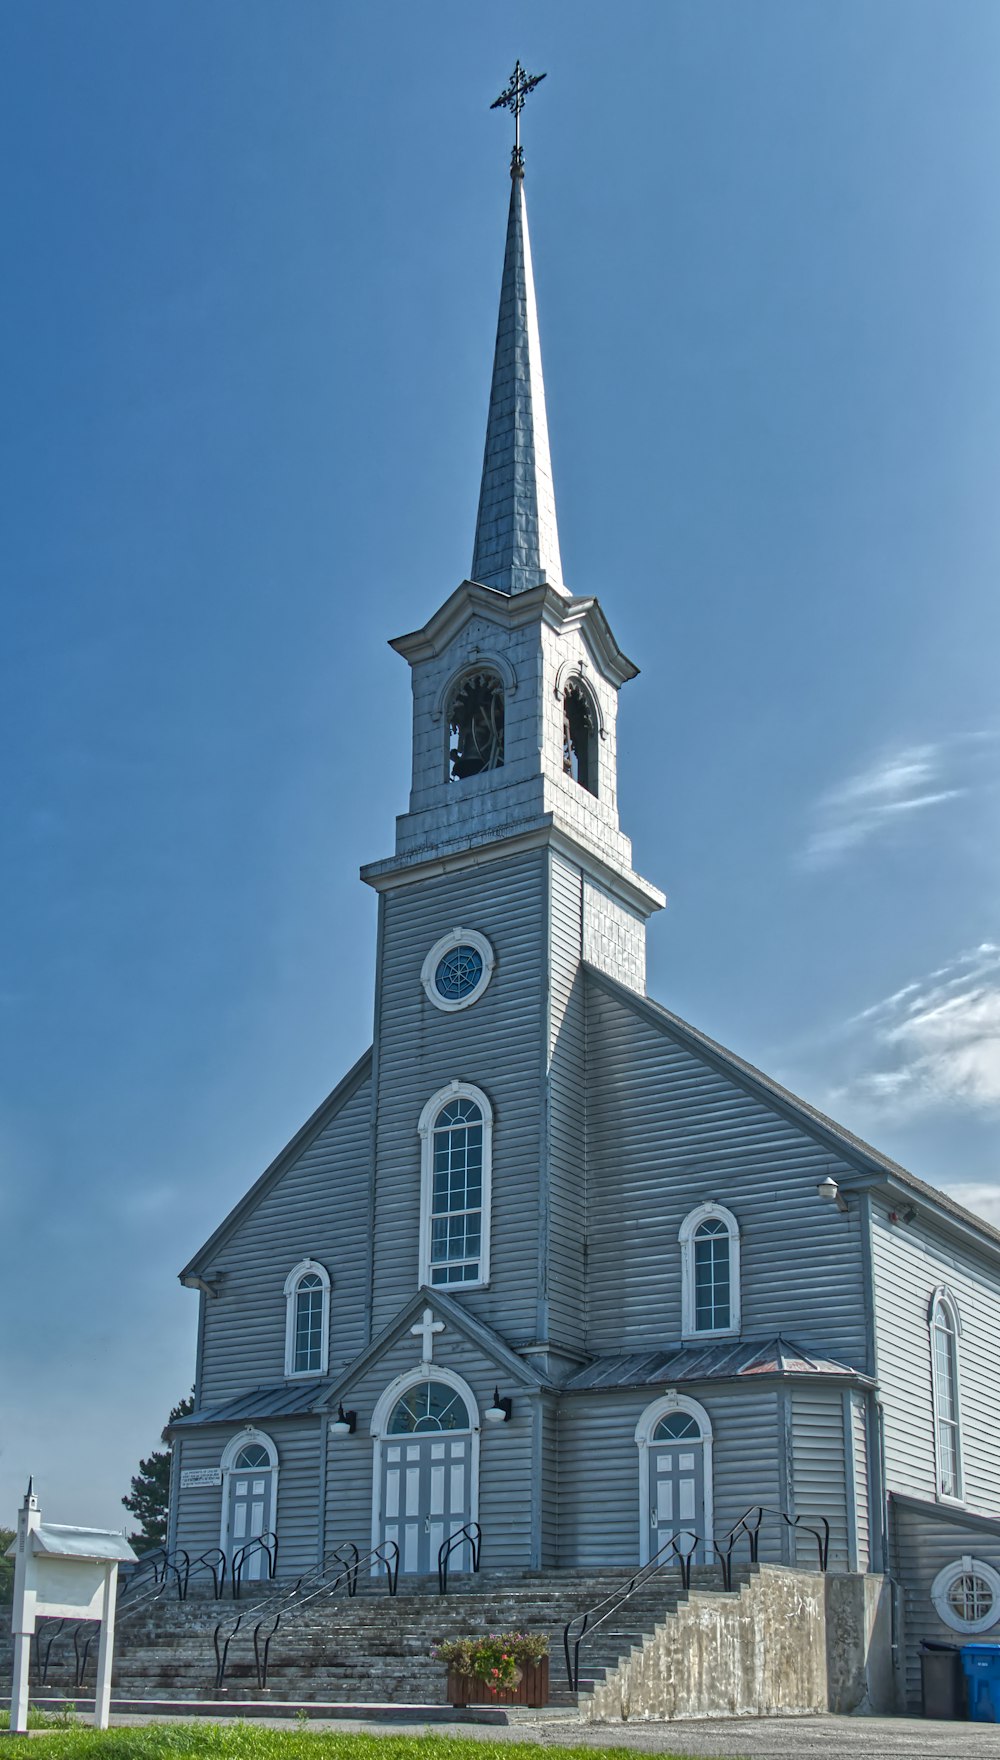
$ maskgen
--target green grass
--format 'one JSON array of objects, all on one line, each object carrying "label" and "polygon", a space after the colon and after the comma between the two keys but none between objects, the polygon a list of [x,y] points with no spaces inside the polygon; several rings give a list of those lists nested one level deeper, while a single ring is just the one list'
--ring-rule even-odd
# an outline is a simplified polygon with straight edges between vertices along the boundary
[{"label": "green grass", "polygon": [[[269,1728],[266,1722],[155,1724],[115,1728],[101,1733],[82,1723],[34,1713],[32,1725],[46,1733],[4,1739],[0,1760],[133,1760],[253,1760],[555,1760],[601,1760],[602,1755],[636,1759],[629,1750],[562,1747],[546,1748],[536,1744],[434,1735],[383,1735],[309,1730],[308,1723],[293,1730]],[[667,1754],[657,1760],[672,1760]]]}]

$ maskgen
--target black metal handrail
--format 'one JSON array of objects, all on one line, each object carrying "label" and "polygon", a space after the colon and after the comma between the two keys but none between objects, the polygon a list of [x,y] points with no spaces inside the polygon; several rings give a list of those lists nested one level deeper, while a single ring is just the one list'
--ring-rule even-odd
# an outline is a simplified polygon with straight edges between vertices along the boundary
[{"label": "black metal handrail", "polygon": [[[249,1635],[255,1614],[260,1616],[252,1628],[256,1666],[259,1684],[266,1685],[266,1671],[270,1642],[289,1607],[294,1603],[301,1606],[323,1594],[333,1595],[340,1586],[345,1587],[349,1598],[355,1596],[361,1567],[367,1563],[386,1568],[390,1596],[396,1594],[399,1566],[399,1549],[395,1542],[386,1542],[362,1556],[354,1543],[342,1543],[327,1553],[319,1565],[294,1581],[276,1604],[273,1598],[264,1599],[243,1608],[226,1632],[222,1620],[215,1627],[213,1641],[216,1663],[216,1690],[222,1690],[231,1645],[240,1634]],[[263,1655],[261,1649],[261,1630],[270,1614],[272,1621],[271,1631],[265,1637]],[[337,1566],[331,1579],[331,1568]]]},{"label": "black metal handrail", "polygon": [[444,1595],[447,1591],[448,1568],[452,1552],[467,1541],[471,1551],[473,1573],[479,1573],[482,1531],[479,1522],[468,1522],[445,1539],[441,1544],[438,1551],[438,1572],[439,1594]]},{"label": "black metal handrail", "polygon": [[278,1548],[277,1536],[272,1530],[266,1532],[249,1540],[234,1554],[230,1564],[232,1595],[235,1600],[240,1598],[242,1576],[249,1560],[259,1553],[266,1555],[268,1562],[267,1580],[273,1579],[276,1571]]},{"label": "black metal handrail", "polygon": [[259,1621],[253,1630],[253,1645],[258,1688],[262,1690],[267,1688],[270,1649],[273,1638],[282,1622],[286,1624],[305,1610],[314,1600],[332,1598],[342,1585],[346,1586],[349,1598],[356,1594],[358,1575],[361,1563],[382,1564],[386,1571],[390,1596],[397,1593],[400,1549],[395,1540],[382,1543],[361,1558],[356,1547],[350,1546],[355,1558],[331,1581],[318,1582],[301,1596],[296,1589],[297,1600],[288,1595],[275,1612],[269,1631],[262,1634],[262,1629],[267,1623],[266,1618]]},{"label": "black metal handrail", "polygon": [[800,1528],[816,1540],[819,1571],[827,1572],[829,1555],[830,1525],[826,1517],[794,1517],[781,1510],[758,1505],[750,1507],[721,1539],[704,1539],[692,1530],[682,1530],[671,1536],[657,1552],[624,1583],[611,1591],[591,1608],[571,1619],[564,1628],[563,1643],[569,1688],[573,1692],[578,1691],[580,1646],[585,1636],[591,1635],[635,1593],[658,1573],[675,1565],[679,1566],[682,1586],[686,1593],[690,1589],[692,1565],[699,1548],[713,1553],[719,1565],[725,1590],[731,1591],[733,1580],[732,1564],[735,1547],[746,1538],[752,1567],[758,1563],[760,1531],[765,1516],[776,1516],[793,1531]]},{"label": "black metal handrail", "polygon": [[[747,1536],[751,1565],[758,1564],[760,1530],[764,1516],[776,1516],[793,1531],[800,1529],[816,1541],[819,1571],[825,1573],[828,1567],[830,1536],[830,1524],[826,1516],[791,1516],[783,1510],[757,1505],[749,1508],[727,1534],[727,1560],[731,1561],[733,1548],[743,1536]],[[813,1527],[812,1522],[817,1522],[821,1526]],[[713,1542],[718,1553],[718,1544]]]},{"label": "black metal handrail", "polygon": [[[690,1588],[692,1560],[699,1545],[704,1544],[693,1531],[686,1530],[672,1536],[624,1583],[612,1590],[589,1609],[567,1621],[563,1635],[564,1653],[570,1690],[578,1691],[580,1646],[584,1638],[611,1617],[635,1592],[660,1571],[675,1564],[680,1568],[682,1584],[686,1591]],[[685,1547],[681,1543],[683,1537],[692,1543]]]}]

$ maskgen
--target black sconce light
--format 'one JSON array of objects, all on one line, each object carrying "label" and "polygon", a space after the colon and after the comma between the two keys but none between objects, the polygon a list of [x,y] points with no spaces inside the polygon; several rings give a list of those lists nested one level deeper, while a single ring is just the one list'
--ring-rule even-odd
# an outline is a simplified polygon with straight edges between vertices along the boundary
[{"label": "black sconce light", "polygon": [[494,1390],[493,1405],[485,1409],[484,1416],[486,1421],[495,1424],[506,1422],[510,1420],[512,1415],[512,1399],[508,1396],[501,1398],[497,1386]]},{"label": "black sconce light", "polygon": [[331,1422],[329,1427],[331,1436],[346,1436],[354,1433],[356,1429],[357,1419],[356,1411],[345,1412],[342,1402],[338,1405],[337,1419]]}]

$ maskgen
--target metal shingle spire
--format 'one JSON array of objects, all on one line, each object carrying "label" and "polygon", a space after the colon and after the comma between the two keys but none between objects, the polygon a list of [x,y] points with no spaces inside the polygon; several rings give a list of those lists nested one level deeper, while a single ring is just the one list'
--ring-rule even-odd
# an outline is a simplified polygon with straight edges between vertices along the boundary
[{"label": "metal shingle spire", "polygon": [[492,107],[510,108],[515,117],[515,142],[511,165],[512,184],[484,460],[471,578],[512,595],[546,582],[564,593],[547,426],[537,314],[523,182],[523,162],[519,126],[525,95],[546,75],[526,76],[518,61],[509,86]]}]

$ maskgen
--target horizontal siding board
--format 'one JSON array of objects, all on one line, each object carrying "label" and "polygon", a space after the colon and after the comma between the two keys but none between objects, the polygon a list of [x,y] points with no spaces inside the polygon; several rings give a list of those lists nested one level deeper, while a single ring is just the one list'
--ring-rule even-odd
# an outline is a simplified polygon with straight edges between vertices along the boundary
[{"label": "horizontal siding board", "polygon": [[890,1223],[886,1205],[873,1205],[872,1234],[880,1394],[885,1414],[887,1488],[932,1500],[936,1485],[928,1312],[934,1290],[946,1284],[957,1301],[962,1329],[959,1350],[964,1501],[972,1511],[992,1516],[1000,1515],[1000,1481],[997,1474],[996,1438],[1000,1431],[1000,1380],[995,1371],[995,1343],[1000,1333],[1000,1269],[937,1234],[931,1225]]},{"label": "horizontal siding board", "polygon": [[213,1408],[254,1386],[279,1384],[284,1379],[286,1307],[284,1284],[289,1271],[306,1256],[324,1264],[331,1278],[330,1359],[332,1372],[349,1362],[366,1344],[365,1313],[369,1255],[367,1186],[369,1165],[371,1080],[363,1082],[336,1116],[239,1222],[212,1260],[211,1269],[223,1273],[219,1295],[206,1300],[200,1384],[201,1407]]},{"label": "horizontal siding board", "polygon": [[817,1568],[817,1542],[807,1530],[811,1523],[822,1533],[819,1517],[830,1523],[829,1568],[840,1570],[848,1569],[846,1484],[847,1480],[843,1397],[840,1388],[796,1385],[791,1393],[793,1466],[793,1513],[804,1525],[795,1532],[795,1563],[810,1568]]},{"label": "horizontal siding board", "polygon": [[892,1503],[891,1508],[891,1547],[893,1574],[901,1585],[904,1601],[904,1627],[906,1650],[906,1692],[908,1708],[915,1713],[920,1709],[920,1643],[925,1639],[959,1645],[966,1641],[1000,1642],[1000,1617],[994,1627],[967,1639],[940,1619],[931,1600],[931,1587],[939,1571],[967,1555],[984,1561],[1000,1573],[1000,1531],[993,1535],[975,1527],[962,1528],[959,1522],[936,1520],[933,1508],[924,1513]]},{"label": "horizontal siding board", "polygon": [[866,1357],[860,1217],[856,1206],[847,1216],[817,1200],[816,1186],[828,1173],[841,1178],[848,1170],[829,1149],[672,1038],[667,1027],[654,1022],[602,985],[591,983],[587,991],[588,1076],[587,1101],[589,1293],[587,1345],[593,1353],[639,1348],[681,1338],[680,1229],[684,1217],[700,1202],[713,1200],[733,1209],[741,1228],[743,1332],[748,1338],[782,1334],[804,1347],[863,1366]]},{"label": "horizontal siding board", "polygon": [[[562,1567],[632,1566],[639,1558],[639,1493],[640,1451],[635,1439],[636,1424],[652,1400],[648,1391],[624,1390],[612,1393],[563,1396],[558,1406],[560,1511],[559,1562]],[[776,1391],[759,1387],[721,1391],[705,1383],[683,1388],[707,1409],[713,1428],[714,1534],[721,1539],[754,1504],[774,1509],[780,1504],[778,1454],[779,1419]],[[781,1530],[769,1519],[761,1532],[761,1560],[775,1562],[781,1558]],[[737,1562],[746,1562],[747,1552],[744,1544],[734,1556]]]},{"label": "horizontal siding board", "polygon": [[[383,1328],[418,1284],[420,1189],[419,1117],[428,1098],[453,1079],[472,1082],[486,1091],[494,1110],[493,1215],[490,1289],[464,1292],[460,1298],[478,1318],[519,1340],[535,1337],[538,1299],[539,1172],[543,1125],[546,935],[548,876],[546,851],[538,850],[454,876],[444,876],[386,894],[384,901],[377,1068],[374,1331]],[[419,973],[427,951],[450,927],[475,928],[490,940],[498,961],[489,987],[472,1008],[449,1014],[434,1008],[423,991]]]}]

